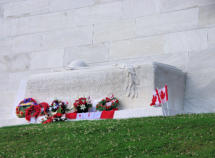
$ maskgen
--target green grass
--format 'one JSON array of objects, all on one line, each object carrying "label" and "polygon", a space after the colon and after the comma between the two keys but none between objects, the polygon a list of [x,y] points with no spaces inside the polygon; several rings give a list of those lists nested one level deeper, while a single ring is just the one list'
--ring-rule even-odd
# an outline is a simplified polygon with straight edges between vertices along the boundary
[{"label": "green grass", "polygon": [[215,157],[215,114],[201,114],[199,115],[182,115],[171,117],[155,117],[120,120],[109,120],[89,121],[65,122],[42,125],[43,124],[35,125],[12,126],[0,128],[0,157],[25,157],[29,158],[34,157],[38,157],[42,158],[49,157],[53,157],[92,158],[98,157],[101,158],[111,157],[115,158],[124,157],[156,157],[160,158],[187,157],[198,157],[202,158]]}]

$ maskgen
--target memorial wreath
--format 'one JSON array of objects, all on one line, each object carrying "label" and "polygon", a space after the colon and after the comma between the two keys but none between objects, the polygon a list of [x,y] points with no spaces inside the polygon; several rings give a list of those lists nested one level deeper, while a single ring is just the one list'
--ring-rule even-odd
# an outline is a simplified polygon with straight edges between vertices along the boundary
[{"label": "memorial wreath", "polygon": [[106,97],[106,98],[101,100],[96,106],[96,110],[101,111],[107,111],[114,110],[118,110],[119,104],[119,100],[112,95],[111,97]]},{"label": "memorial wreath", "polygon": [[76,100],[75,101],[73,105],[74,105],[74,108],[77,113],[79,113],[88,112],[89,110],[92,106],[91,100],[90,97],[86,98],[84,97],[82,97]]}]

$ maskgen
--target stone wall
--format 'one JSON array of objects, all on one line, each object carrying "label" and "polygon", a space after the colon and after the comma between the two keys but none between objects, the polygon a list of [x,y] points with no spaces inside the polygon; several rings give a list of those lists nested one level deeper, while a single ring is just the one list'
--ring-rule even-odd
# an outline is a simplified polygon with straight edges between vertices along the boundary
[{"label": "stone wall", "polygon": [[110,62],[117,62],[118,60],[137,59],[141,58],[147,61],[157,61],[173,65],[187,72],[185,107],[185,112],[215,112],[214,98],[215,82],[215,21],[215,0],[0,0],[0,81],[1,119],[9,117],[11,115],[20,80],[26,78],[32,74],[56,70],[62,68],[72,60],[78,59],[82,59],[91,65],[104,64]]}]

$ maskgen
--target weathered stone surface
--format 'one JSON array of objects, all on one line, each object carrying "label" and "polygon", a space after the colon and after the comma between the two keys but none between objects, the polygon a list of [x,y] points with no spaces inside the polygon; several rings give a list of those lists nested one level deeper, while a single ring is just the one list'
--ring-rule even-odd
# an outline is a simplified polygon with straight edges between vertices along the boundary
[{"label": "weathered stone surface", "polygon": [[157,0],[123,0],[122,3],[122,5],[123,15],[130,18],[139,17],[148,15],[155,14],[159,12],[159,4],[155,1]]},{"label": "weathered stone surface", "polygon": [[1,50],[0,48],[0,54],[3,55],[9,55],[7,54],[11,53],[12,49],[12,40],[8,39],[4,40],[0,40],[0,46]]},{"label": "weathered stone surface", "polygon": [[160,10],[163,12],[167,12],[177,10],[181,10],[190,8],[194,7],[207,5],[215,3],[215,1],[213,0],[179,0],[181,1],[175,0],[159,0],[160,4]]},{"label": "weathered stone surface", "polygon": [[26,1],[19,1],[15,2],[7,3],[6,4],[2,6],[3,12],[3,16],[6,17],[16,17],[29,15],[33,15],[37,14],[46,13],[49,11],[49,0],[30,0]]},{"label": "weathered stone surface", "polygon": [[25,16],[42,14],[47,13],[60,11],[69,10],[76,8],[79,8],[89,6],[95,4],[96,0],[29,0],[27,1],[18,1],[7,3],[3,5],[2,6],[3,12],[3,16],[6,17],[20,17]]},{"label": "weathered stone surface", "polygon": [[110,58],[114,59],[127,58],[134,58],[143,56],[147,55],[151,55],[160,54],[164,53],[164,38],[161,36],[158,36],[154,37],[140,38],[129,40],[125,40],[117,42],[112,43],[110,47]]},{"label": "weathered stone surface", "polygon": [[49,4],[50,2],[49,8],[50,6],[50,12],[60,11],[64,10],[68,10],[76,8],[80,8],[88,6],[90,6],[96,3],[96,0],[48,0],[50,1]]},{"label": "weathered stone surface", "polygon": [[133,109],[127,109],[123,110],[115,111],[114,115],[114,119],[120,119],[135,118],[142,117],[157,116],[163,116],[163,112],[161,107],[151,107],[150,106],[146,107]]},{"label": "weathered stone surface", "polygon": [[211,48],[215,48],[215,28],[210,28],[212,29],[208,29],[208,47]]},{"label": "weathered stone surface", "polygon": [[113,41],[127,39],[137,36],[135,34],[135,20],[121,20],[119,21],[111,23],[99,24],[98,24],[94,26],[94,35],[93,40],[94,38],[94,43],[109,41]]},{"label": "weathered stone surface", "polygon": [[188,76],[186,85],[185,104],[185,111],[188,112],[194,113],[211,112],[215,112],[214,100],[215,96],[214,89],[215,91],[215,78],[213,74],[215,73],[214,67],[215,65],[215,57],[214,55],[215,49],[211,49],[213,50],[208,50],[203,52],[195,53],[191,53],[189,57],[188,70]]},{"label": "weathered stone surface", "polygon": [[40,15],[36,16],[31,16],[15,19],[5,19],[0,25],[0,26],[4,29],[0,30],[0,33],[2,33],[3,37],[13,36],[27,34],[31,33],[35,33],[60,29],[73,27],[75,26],[74,19],[74,15],[72,11],[68,12],[64,12],[49,14]]},{"label": "weathered stone surface", "polygon": [[199,29],[201,30],[196,30],[183,32],[173,33],[165,35],[165,53],[174,53],[179,52],[194,51],[198,51],[206,49],[208,47],[207,36],[207,30],[203,29]]},{"label": "weathered stone surface", "polygon": [[20,1],[22,0],[1,0],[0,3],[0,4],[4,4],[12,2]]},{"label": "weathered stone surface", "polygon": [[168,101],[168,105],[165,105],[164,108],[168,108],[169,113],[173,115],[184,112],[184,100],[185,82],[185,74],[181,71],[173,67],[162,64],[155,64],[154,75],[155,73],[154,80],[155,87],[161,88],[163,85],[167,84],[168,86],[168,96],[169,100]]},{"label": "weathered stone surface", "polygon": [[18,36],[16,37],[3,40],[0,40],[0,45],[3,45],[3,49],[1,50],[0,48],[0,53],[3,54],[24,53],[23,52],[39,51],[40,50],[42,46],[43,38],[42,34],[34,34],[32,35]]},{"label": "weathered stone surface", "polygon": [[121,19],[122,19],[123,15],[121,7],[122,6],[120,1],[115,1],[111,3],[109,3],[99,4],[94,6],[83,8],[78,9],[74,11],[74,16],[75,18],[74,23],[77,25],[82,25],[97,24],[102,23],[115,22]]},{"label": "weathered stone surface", "polygon": [[82,60],[86,62],[86,63],[90,63],[103,62],[108,60],[109,56],[109,45],[107,44],[99,44],[97,45],[88,45],[76,47],[71,47],[65,48],[64,61],[64,66],[68,65],[71,61],[76,60]]},{"label": "weathered stone surface", "polygon": [[0,71],[1,73],[6,72],[8,71],[7,62],[5,60],[5,56],[0,56]]},{"label": "weathered stone surface", "polygon": [[50,49],[61,48],[73,46],[91,44],[92,42],[92,27],[88,26],[90,27],[76,27],[74,28],[55,31],[42,33],[34,34],[19,36],[5,40],[0,41],[0,45],[4,46],[2,50],[4,54],[7,48],[9,48],[10,53],[18,53],[31,52]]},{"label": "weathered stone surface", "polygon": [[185,77],[184,73],[173,67],[168,66],[163,64],[153,63],[155,64],[148,64],[136,66],[130,66],[123,64],[115,66],[96,67],[87,69],[83,69],[71,71],[67,71],[58,73],[54,73],[35,75],[30,78],[27,84],[26,98],[30,96],[38,99],[42,101],[46,101],[50,102],[52,99],[57,97],[61,99],[68,100],[71,104],[77,97],[86,96],[91,96],[92,98],[97,100],[106,96],[113,94],[120,99],[122,104],[122,108],[139,108],[149,106],[152,98],[152,93],[155,88],[162,88],[166,83],[169,87],[169,106],[168,110],[170,115],[183,112],[183,105],[184,89]]},{"label": "weathered stone surface", "polygon": [[136,27],[137,31],[136,32],[137,36],[142,35],[149,35],[165,33],[172,32],[194,28],[198,25],[198,8],[191,8],[193,9],[184,10],[173,12],[161,14],[158,14],[150,16],[146,16],[141,18],[137,18],[136,21]]},{"label": "weathered stone surface", "polygon": [[8,72],[25,71],[29,69],[30,63],[30,56],[27,54],[18,54],[14,55],[2,56],[0,60],[2,61],[0,62],[3,66],[2,65],[3,69],[4,70]]},{"label": "weathered stone surface", "polygon": [[215,23],[215,4],[213,5],[211,5],[200,7],[199,14],[199,24],[202,26],[207,26],[214,25]]},{"label": "weathered stone surface", "polygon": [[[3,122],[2,120],[8,120],[12,118],[13,118],[12,115],[13,111],[15,114],[15,109],[12,108],[14,108],[13,103],[14,105],[15,96],[15,92],[11,91],[1,91],[0,94],[1,103],[1,107],[2,109],[0,113],[1,117],[0,126],[2,126]],[[4,125],[6,125],[5,123]]]},{"label": "weathered stone surface", "polygon": [[[31,70],[38,69],[45,69],[50,68],[63,67],[63,63],[64,49],[55,49],[57,50],[52,50],[39,52],[31,53],[30,56],[31,57],[30,68]],[[38,64],[39,63],[41,64]]]},{"label": "weathered stone surface", "polygon": [[[8,88],[9,80],[8,82],[9,78],[9,73],[5,72],[1,72],[0,75],[1,82],[0,83],[0,91],[3,91],[7,89]],[[0,66],[1,68],[1,64]]]}]

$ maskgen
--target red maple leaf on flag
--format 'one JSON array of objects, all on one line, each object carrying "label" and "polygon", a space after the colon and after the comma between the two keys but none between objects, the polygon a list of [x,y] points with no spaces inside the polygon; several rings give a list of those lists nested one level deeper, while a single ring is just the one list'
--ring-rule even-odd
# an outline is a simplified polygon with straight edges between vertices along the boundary
[{"label": "red maple leaf on flag", "polygon": [[162,91],[161,90],[160,96],[162,100],[165,99],[165,93]]},{"label": "red maple leaf on flag", "polygon": [[157,96],[153,95],[152,102],[150,105],[151,106],[155,105],[157,98]]}]

